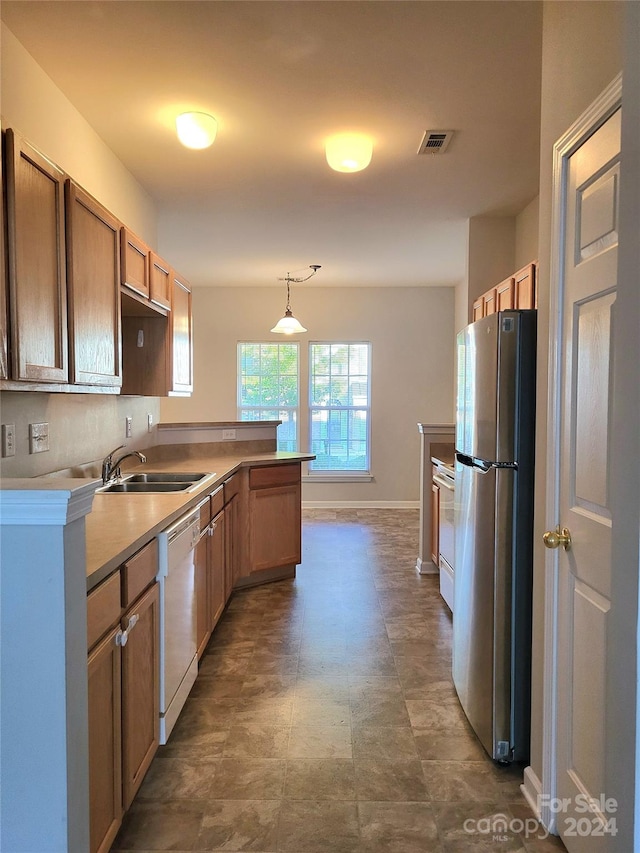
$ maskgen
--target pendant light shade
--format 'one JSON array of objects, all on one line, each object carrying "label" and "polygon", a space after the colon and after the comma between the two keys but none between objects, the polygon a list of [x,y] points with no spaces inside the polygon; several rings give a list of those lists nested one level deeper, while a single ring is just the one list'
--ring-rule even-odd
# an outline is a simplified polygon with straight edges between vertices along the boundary
[{"label": "pendant light shade", "polygon": [[212,145],[215,139],[217,131],[217,122],[215,118],[207,113],[199,112],[191,112],[181,114],[176,117],[176,130],[179,141],[186,147],[194,149],[203,149]]},{"label": "pendant light shade", "polygon": [[290,334],[302,333],[307,331],[293,315],[290,308],[287,308],[284,315],[270,331],[275,333]]},{"label": "pendant light shade", "polygon": [[291,310],[290,301],[290,283],[300,283],[306,281],[313,276],[320,267],[318,264],[308,267],[313,271],[305,277],[291,277],[290,273],[278,280],[286,281],[287,287],[287,298],[285,314],[270,331],[274,333],[289,335],[308,331],[294,316]]},{"label": "pendant light shade", "polygon": [[371,139],[363,134],[351,133],[342,133],[328,139],[325,144],[326,159],[330,167],[336,171],[343,172],[354,172],[364,170],[371,162],[373,150],[373,143]]}]

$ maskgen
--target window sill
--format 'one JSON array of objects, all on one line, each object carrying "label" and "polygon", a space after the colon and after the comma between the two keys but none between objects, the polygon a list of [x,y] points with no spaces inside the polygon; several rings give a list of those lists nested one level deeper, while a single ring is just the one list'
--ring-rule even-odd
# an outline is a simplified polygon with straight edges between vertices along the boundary
[{"label": "window sill", "polygon": [[314,483],[346,482],[357,483],[371,482],[375,478],[369,472],[362,472],[352,473],[346,472],[310,472],[302,478],[302,482]]}]

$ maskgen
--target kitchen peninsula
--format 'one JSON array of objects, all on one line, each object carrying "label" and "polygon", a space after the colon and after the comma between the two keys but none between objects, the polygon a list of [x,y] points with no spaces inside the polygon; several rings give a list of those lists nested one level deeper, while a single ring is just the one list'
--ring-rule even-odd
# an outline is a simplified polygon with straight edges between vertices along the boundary
[{"label": "kitchen peninsula", "polygon": [[[264,567],[260,537],[251,534],[252,512],[263,526],[275,506],[277,512],[299,500],[300,464],[313,458],[310,454],[280,453],[275,450],[275,424],[271,422],[272,438],[221,442],[207,440],[222,424],[179,425],[191,433],[186,441],[174,425],[159,431],[159,444],[147,451],[145,470],[194,470],[216,472],[216,478],[187,494],[95,494],[96,479],[50,477],[4,481],[0,499],[2,514],[2,692],[3,748],[2,754],[3,800],[15,804],[3,812],[3,845],[8,849],[89,849],[89,742],[87,668],[87,588],[94,596],[105,584],[114,583],[117,614],[106,619],[103,638],[125,617],[127,581],[115,583],[120,566],[133,565],[136,557],[155,541],[155,535],[188,510],[227,486],[232,523],[226,528],[227,540],[236,544],[225,556],[231,555],[236,571],[231,583],[240,586],[293,575],[290,557],[279,567]],[[243,436],[264,425],[223,424]],[[267,549],[274,547],[273,529],[266,528]],[[122,813],[112,816],[111,830],[119,823]],[[208,513],[215,511],[210,497]]]}]

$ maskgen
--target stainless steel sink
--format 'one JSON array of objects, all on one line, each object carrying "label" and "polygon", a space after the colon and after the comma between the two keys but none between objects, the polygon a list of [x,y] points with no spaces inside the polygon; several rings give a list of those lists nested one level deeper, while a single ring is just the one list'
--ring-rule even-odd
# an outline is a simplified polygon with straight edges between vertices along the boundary
[{"label": "stainless steel sink", "polygon": [[199,481],[209,475],[202,473],[176,473],[151,472],[147,473],[140,473],[134,474],[126,478],[126,483],[194,483]]},{"label": "stainless steel sink", "polygon": [[116,483],[109,485],[98,490],[102,493],[120,493],[124,492],[131,493],[153,493],[168,492],[185,491],[194,484],[190,481],[184,482],[132,482],[129,480],[124,482]]},{"label": "stainless steel sink", "polygon": [[189,492],[205,484],[216,477],[216,473],[154,472],[141,472],[127,476],[120,480],[98,488],[97,492],[102,494],[127,493],[151,494],[169,492]]}]

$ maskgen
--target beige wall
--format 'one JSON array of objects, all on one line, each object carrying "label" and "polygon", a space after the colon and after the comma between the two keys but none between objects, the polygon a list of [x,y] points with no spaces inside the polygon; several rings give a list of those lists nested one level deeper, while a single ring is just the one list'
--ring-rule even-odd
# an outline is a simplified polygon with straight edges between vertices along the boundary
[{"label": "beige wall", "polygon": [[547,524],[545,501],[546,479],[547,382],[548,360],[549,286],[552,202],[552,167],[553,145],[622,69],[621,41],[623,4],[615,2],[568,2],[553,0],[544,4],[543,29],[539,239],[538,385],[537,394],[536,493],[534,567],[534,638],[531,766],[539,779],[542,771],[542,728],[544,695],[543,662],[544,606],[544,558],[542,536]]},{"label": "beige wall", "polygon": [[[453,411],[454,288],[352,288],[292,286],[292,311],[310,331],[295,338],[301,343],[300,360],[301,378],[308,373],[307,347],[308,341],[369,341],[372,345],[372,471],[374,479],[371,483],[331,484],[304,484],[304,501],[399,502],[418,501],[420,450],[417,422],[452,422]],[[220,288],[196,288],[194,292],[195,392],[190,400],[169,399],[161,401],[162,421],[234,419],[236,415],[236,345],[239,340],[274,341],[283,339],[268,332],[284,311],[285,288]],[[308,448],[307,415],[301,413],[300,440],[302,450]]]},{"label": "beige wall", "polygon": [[1,95],[0,102],[3,128],[12,127],[23,134],[31,142],[152,246],[156,245],[156,211],[152,199],[115,156],[72,104],[27,52],[3,23],[1,33]]},{"label": "beige wall", "polygon": [[476,298],[515,272],[515,242],[516,232],[515,217],[474,216],[469,221],[468,256],[468,295],[470,307]]},{"label": "beige wall", "polygon": [[515,218],[515,269],[517,270],[538,259],[539,225],[539,195]]},{"label": "beige wall", "polygon": [[[86,121],[25,50],[6,27],[2,24],[1,91],[2,126],[18,130],[123,221],[154,246],[156,238],[156,213],[152,200],[97,135]],[[150,439],[147,430],[147,413],[152,413],[156,424],[159,418],[159,401],[155,398],[120,398],[114,395],[49,394],[33,392],[3,392],[0,396],[2,422],[16,424],[16,455],[1,461],[2,475],[6,477],[33,476],[101,458],[110,449],[125,442],[132,447],[144,447]],[[28,423],[50,423],[50,451],[32,455],[28,453]],[[133,417],[133,437],[125,440],[125,418],[128,414]]]}]

